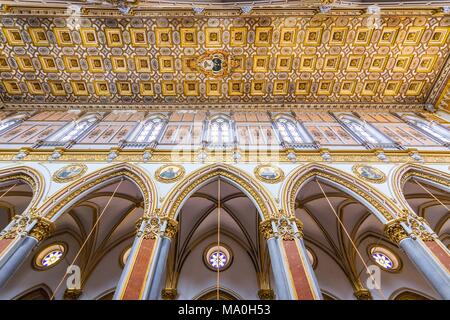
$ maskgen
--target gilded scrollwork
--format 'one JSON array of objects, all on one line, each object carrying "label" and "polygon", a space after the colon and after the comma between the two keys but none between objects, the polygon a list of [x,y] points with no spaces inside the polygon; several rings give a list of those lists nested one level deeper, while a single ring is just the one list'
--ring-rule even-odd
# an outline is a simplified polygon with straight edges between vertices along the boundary
[{"label": "gilded scrollwork", "polygon": [[142,237],[147,240],[150,239],[155,239],[159,236],[161,236],[161,221],[159,217],[153,217],[151,218],[144,218],[142,221],[143,227],[139,229],[136,236],[138,237]]},{"label": "gilded scrollwork", "polygon": [[145,239],[155,239],[158,237],[174,238],[178,230],[178,222],[175,220],[167,218],[161,218],[155,215],[151,217],[144,217],[138,220],[136,225],[137,229],[137,237],[142,237]]},{"label": "gilded scrollwork", "polygon": [[33,227],[29,234],[30,236],[35,238],[40,242],[50,236],[54,230],[54,223],[48,219],[44,217],[39,217],[38,220],[37,224]]},{"label": "gilded scrollwork", "polygon": [[408,238],[409,236],[407,232],[401,224],[401,222],[405,222],[403,218],[399,218],[392,221],[385,225],[384,230],[384,232],[389,239],[395,243],[399,244],[401,240]]},{"label": "gilded scrollwork", "polygon": [[270,219],[260,222],[259,229],[263,236],[266,240],[274,237],[278,237],[283,240],[287,241],[291,241],[297,238],[303,238],[303,225],[301,221],[297,218],[292,218],[282,217],[278,219]]},{"label": "gilded scrollwork", "polygon": [[423,217],[419,217],[414,213],[409,210],[403,209],[400,214],[404,222],[411,230],[411,238],[419,238],[424,241],[432,241],[436,239],[437,235],[429,230],[431,230],[426,221]]},{"label": "gilded scrollwork", "polygon": [[26,230],[29,224],[32,220],[32,218],[28,215],[17,215],[13,217],[10,227],[0,232],[0,240],[5,239],[14,239],[17,237],[22,237],[27,235],[27,231]]},{"label": "gilded scrollwork", "polygon": [[356,300],[372,300],[372,296],[369,290],[364,288],[363,289],[359,289],[354,292],[354,296],[358,299]]}]

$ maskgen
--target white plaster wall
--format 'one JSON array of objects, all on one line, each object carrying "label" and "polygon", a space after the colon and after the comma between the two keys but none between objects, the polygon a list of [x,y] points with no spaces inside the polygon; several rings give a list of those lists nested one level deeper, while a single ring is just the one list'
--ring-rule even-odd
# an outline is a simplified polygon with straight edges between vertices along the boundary
[{"label": "white plaster wall", "polygon": [[[199,245],[194,248],[185,261],[181,270],[177,289],[179,294],[177,298],[191,300],[206,289],[216,287],[216,273],[206,267],[203,261],[203,255],[204,249],[212,243],[218,242],[216,236],[211,236],[202,241]],[[259,288],[255,269],[248,254],[233,240],[226,236],[222,236],[222,242],[228,245],[233,252],[234,258],[230,267],[224,271],[220,273],[220,286],[235,292],[244,299],[259,299],[257,293]]]}]

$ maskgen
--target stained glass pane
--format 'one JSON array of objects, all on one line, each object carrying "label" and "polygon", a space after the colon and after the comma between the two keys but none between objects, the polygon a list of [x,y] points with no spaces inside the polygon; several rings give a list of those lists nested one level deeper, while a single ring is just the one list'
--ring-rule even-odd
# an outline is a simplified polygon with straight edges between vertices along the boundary
[{"label": "stained glass pane", "polygon": [[380,252],[374,252],[373,251],[372,256],[377,263],[382,267],[386,269],[392,269],[393,267],[393,263],[391,259],[386,255]]},{"label": "stained glass pane", "polygon": [[221,251],[215,251],[211,253],[208,260],[212,268],[213,267],[215,269],[221,269],[226,266],[228,259],[226,255]]},{"label": "stained glass pane", "polygon": [[58,261],[60,260],[63,255],[63,252],[60,250],[54,250],[45,255],[41,262],[42,266],[47,267],[48,267],[54,264]]}]

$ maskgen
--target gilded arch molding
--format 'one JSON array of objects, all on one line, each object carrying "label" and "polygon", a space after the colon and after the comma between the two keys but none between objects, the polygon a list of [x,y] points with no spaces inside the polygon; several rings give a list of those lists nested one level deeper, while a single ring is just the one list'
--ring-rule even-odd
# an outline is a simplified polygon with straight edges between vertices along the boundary
[{"label": "gilded arch molding", "polygon": [[143,195],[144,201],[144,216],[150,216],[155,210],[157,195],[155,186],[148,174],[138,167],[127,163],[121,163],[103,168],[84,176],[58,192],[46,201],[38,210],[40,216],[52,221],[56,219],[55,216],[65,207],[74,200],[81,196],[87,191],[94,190],[105,182],[118,179],[122,177],[128,178],[132,182],[139,188]]},{"label": "gilded arch molding", "polygon": [[288,216],[295,216],[295,200],[300,189],[308,182],[315,177],[334,182],[346,189],[352,191],[363,199],[374,208],[388,221],[395,219],[400,211],[394,203],[379,191],[371,187],[365,182],[358,178],[340,170],[327,166],[321,164],[313,163],[298,168],[289,174],[283,186],[281,191],[282,207]]},{"label": "gilded arch molding", "polygon": [[229,165],[223,164],[215,164],[204,167],[191,173],[174,187],[167,196],[162,206],[161,211],[162,215],[166,216],[170,219],[176,219],[179,211],[182,205],[196,189],[206,182],[211,180],[217,177],[221,177],[235,184],[251,198],[260,212],[263,220],[278,217],[278,211],[274,201],[270,194],[253,178],[239,169]]},{"label": "gilded arch molding", "polygon": [[395,169],[391,181],[391,186],[396,198],[402,205],[406,209],[412,212],[412,210],[405,198],[403,193],[403,189],[407,181],[413,177],[417,177],[450,188],[450,175],[442,171],[416,164],[405,164]]},{"label": "gilded arch molding", "polygon": [[29,204],[25,210],[25,212],[32,211],[39,203],[42,198],[44,192],[45,184],[43,176],[36,170],[30,167],[24,166],[17,166],[19,167],[7,168],[0,170],[0,183],[12,180],[19,180],[24,182],[30,186],[32,190],[32,199]]}]

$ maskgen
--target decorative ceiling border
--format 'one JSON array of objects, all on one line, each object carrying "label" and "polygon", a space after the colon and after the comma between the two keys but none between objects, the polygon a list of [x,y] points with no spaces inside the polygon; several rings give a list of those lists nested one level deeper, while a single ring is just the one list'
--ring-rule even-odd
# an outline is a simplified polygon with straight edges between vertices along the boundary
[{"label": "decorative ceiling border", "polygon": [[435,81],[435,85],[432,88],[426,100],[426,103],[434,105],[437,109],[441,97],[446,94],[445,90],[450,80],[450,55],[446,60],[442,69],[440,73]]},{"label": "decorative ceiling border", "polygon": [[[78,162],[84,163],[88,162],[117,163],[124,162],[147,163],[215,163],[219,162],[228,163],[237,163],[234,154],[238,151],[241,155],[238,163],[293,163],[288,154],[290,150],[281,150],[277,152],[273,150],[262,150],[254,151],[244,150],[210,150],[205,158],[199,160],[198,156],[200,151],[198,149],[186,150],[151,150],[147,149],[133,150],[113,149],[117,156],[112,160],[108,160],[111,150],[59,149],[60,157],[56,159],[52,158],[55,149],[38,149],[24,148],[20,149],[0,149],[0,162],[18,161],[14,158],[20,151],[27,155],[22,158],[20,162],[46,161],[67,163]],[[387,162],[379,159],[377,155],[377,150],[325,150],[330,156],[329,160],[324,159],[323,154],[325,149],[306,151],[295,151],[296,159],[295,163],[315,162],[334,163],[338,162],[353,163],[404,163],[408,162],[417,163],[431,163],[448,165],[450,158],[450,151],[444,150],[437,151],[412,149],[400,150],[384,150],[385,155],[389,158]],[[411,154],[419,152],[423,162],[414,161]],[[150,159],[145,160],[144,154],[150,152],[152,156]]]},{"label": "decorative ceiling border", "polygon": [[[223,9],[206,9],[199,14],[192,9],[175,7],[176,8],[132,8],[128,14],[122,14],[116,9],[91,7],[80,4],[81,10],[66,7],[48,6],[44,7],[32,6],[3,5],[0,15],[15,16],[71,16],[75,14],[85,17],[108,17],[112,18],[137,17],[232,17],[247,16],[262,17],[266,16],[279,17],[287,17],[291,16],[302,17],[311,17],[320,14],[319,9],[291,7],[279,7],[257,8],[253,9],[250,13],[242,13],[241,8],[231,9],[227,8]],[[440,10],[441,6],[421,6],[423,7],[406,8],[402,7],[381,9],[380,16],[442,16],[447,15]],[[333,8],[323,16],[361,16],[368,15],[365,7],[357,8]]]},{"label": "decorative ceiling border", "polygon": [[201,104],[94,104],[53,104],[31,103],[0,103],[0,109],[15,111],[19,110],[22,111],[38,110],[43,111],[47,110],[58,111],[73,110],[73,109],[102,111],[103,110],[132,110],[165,111],[188,110],[194,110],[249,111],[285,111],[298,110],[331,111],[385,111],[408,112],[428,110],[428,105],[424,104],[356,104],[349,103],[321,104],[308,103],[302,104],[271,104],[267,103],[253,104],[249,103],[245,104],[235,103],[230,104],[224,103],[215,103],[214,102]]}]

